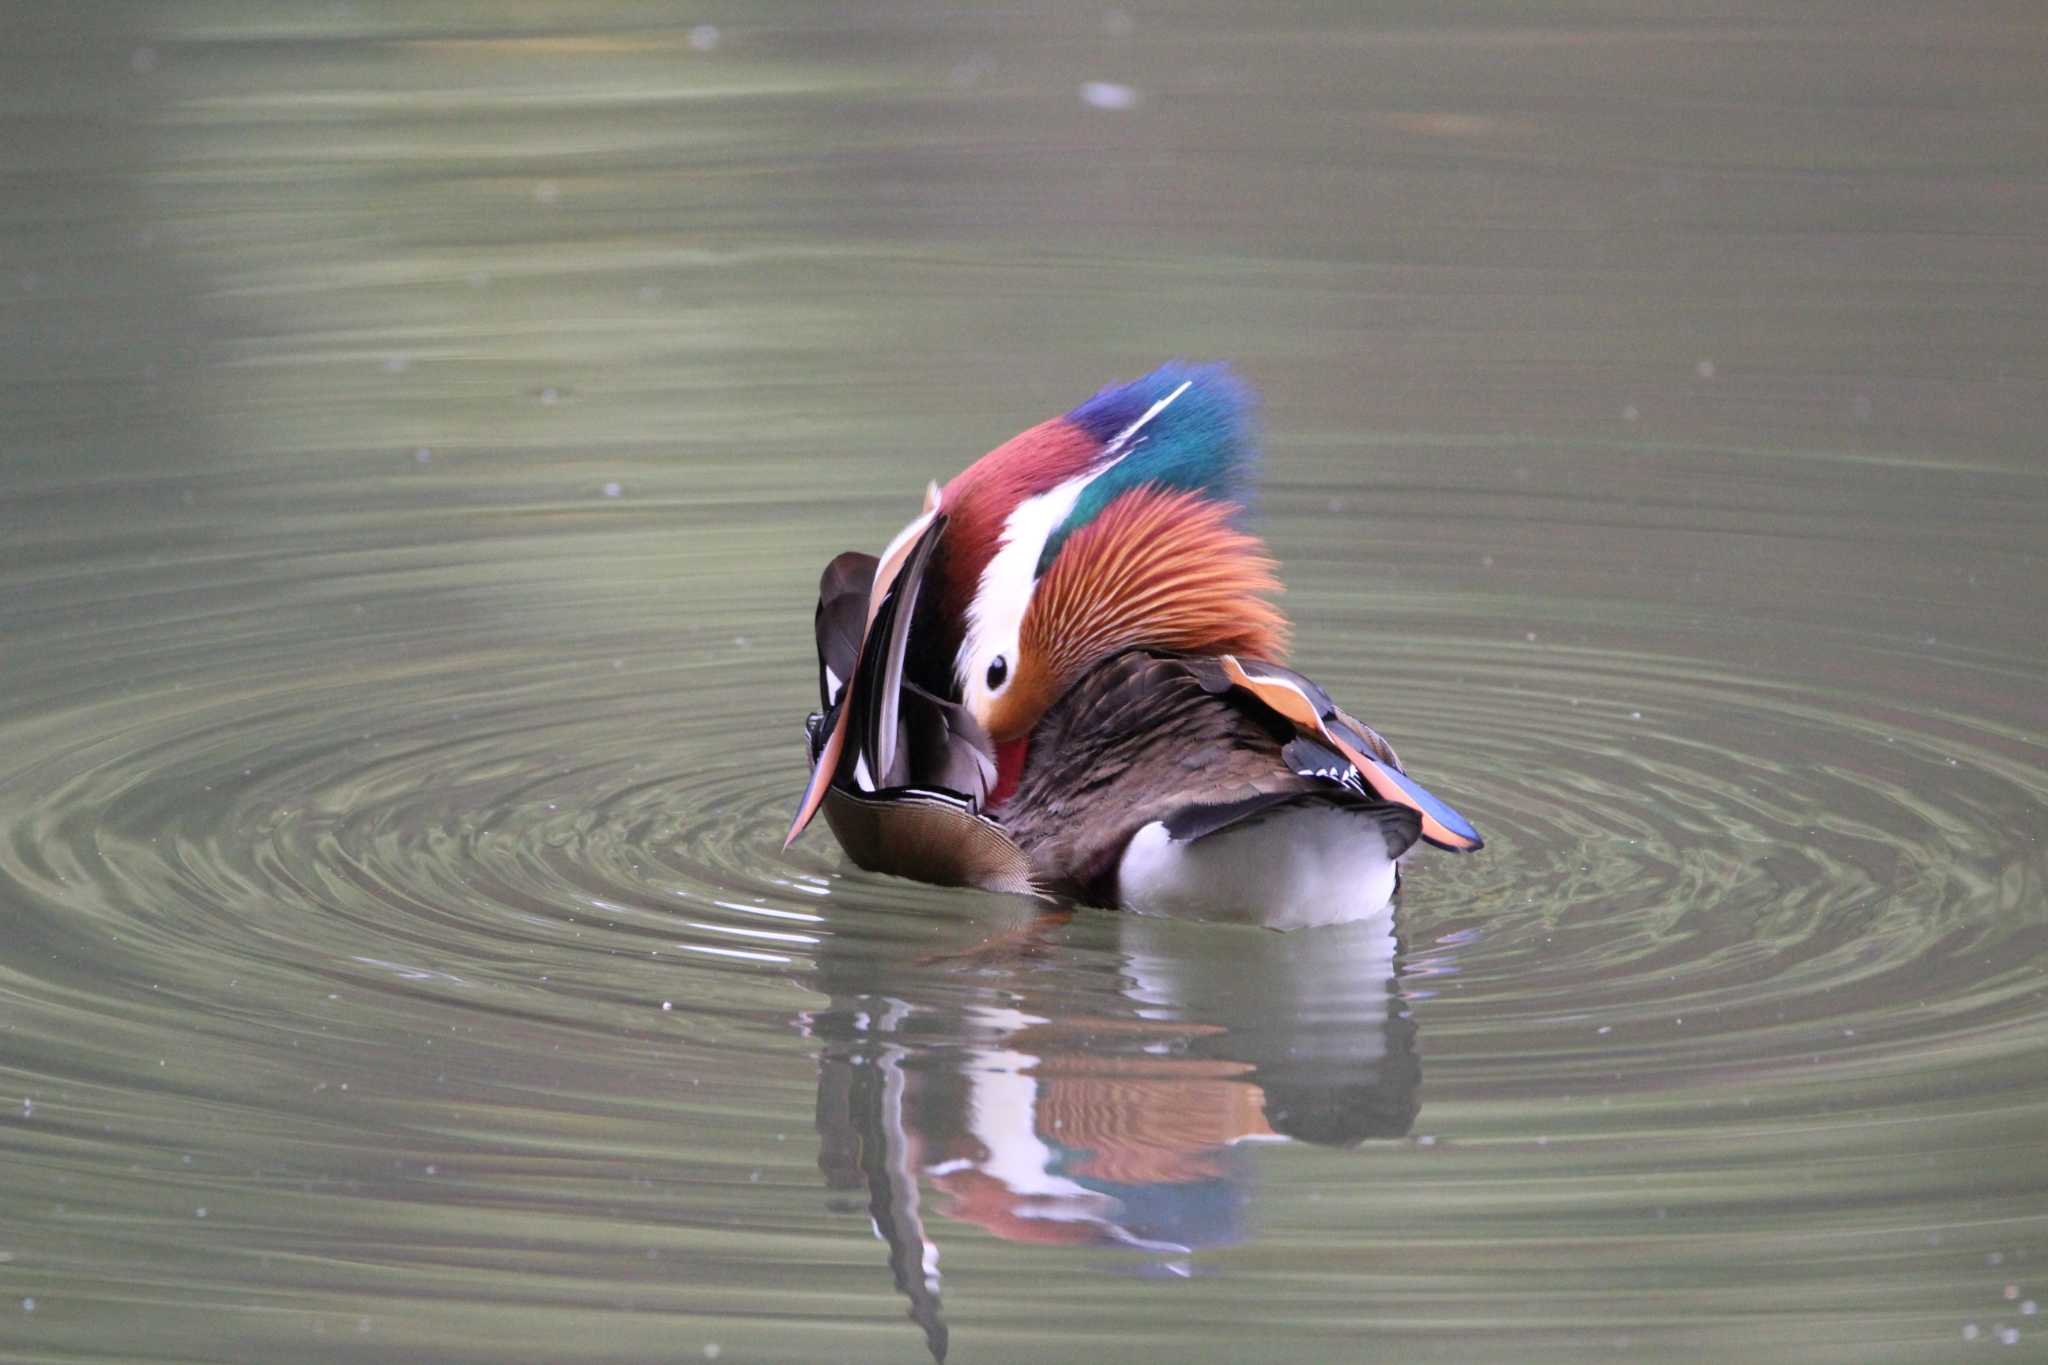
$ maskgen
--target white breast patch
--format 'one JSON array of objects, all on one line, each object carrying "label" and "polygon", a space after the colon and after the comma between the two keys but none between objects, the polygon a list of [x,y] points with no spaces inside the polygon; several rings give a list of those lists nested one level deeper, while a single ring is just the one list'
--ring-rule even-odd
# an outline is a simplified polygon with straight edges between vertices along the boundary
[{"label": "white breast patch", "polygon": [[1387,855],[1384,836],[1370,816],[1332,806],[1300,805],[1193,842],[1176,842],[1156,820],[1138,829],[1119,863],[1119,898],[1123,908],[1142,913],[1259,924],[1281,929],[1357,921],[1390,912],[1397,863]]}]

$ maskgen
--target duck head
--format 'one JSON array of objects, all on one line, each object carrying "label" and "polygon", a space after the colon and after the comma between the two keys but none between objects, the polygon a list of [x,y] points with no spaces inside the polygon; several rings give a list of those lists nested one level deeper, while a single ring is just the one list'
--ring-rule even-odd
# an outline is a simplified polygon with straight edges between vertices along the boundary
[{"label": "duck head", "polygon": [[926,495],[923,509],[876,559],[843,555],[828,569],[820,603],[821,689],[827,709],[812,778],[788,835],[792,842],[823,802],[834,779],[873,791],[904,777],[903,698],[937,709],[953,739],[986,757],[990,769],[969,797],[975,810],[1000,803],[1020,774],[1031,730],[1071,683],[1108,656],[1133,648],[1281,659],[1289,627],[1269,597],[1281,590],[1263,543],[1237,526],[1254,461],[1249,393],[1221,366],[1170,364],[1135,382],[1109,387],[1068,413],[1017,435]]},{"label": "duck head", "polygon": [[1259,540],[1236,527],[1253,462],[1248,394],[1222,368],[1169,365],[1133,383],[1106,389],[1065,416],[1036,426],[987,454],[945,485],[939,502],[950,522],[930,568],[933,592],[920,622],[947,671],[940,679],[999,745],[1023,739],[1068,685],[1105,657],[1136,646],[1215,654],[1237,651],[1275,659],[1284,648],[1287,623],[1267,598],[1281,589]]}]

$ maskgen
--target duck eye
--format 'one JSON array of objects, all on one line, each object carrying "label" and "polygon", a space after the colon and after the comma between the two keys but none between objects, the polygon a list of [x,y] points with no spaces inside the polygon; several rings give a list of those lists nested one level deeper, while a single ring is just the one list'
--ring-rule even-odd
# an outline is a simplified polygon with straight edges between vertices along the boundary
[{"label": "duck eye", "polygon": [[1006,659],[999,655],[989,665],[986,676],[987,687],[992,691],[1000,689],[1006,681],[1008,674],[1008,665]]}]

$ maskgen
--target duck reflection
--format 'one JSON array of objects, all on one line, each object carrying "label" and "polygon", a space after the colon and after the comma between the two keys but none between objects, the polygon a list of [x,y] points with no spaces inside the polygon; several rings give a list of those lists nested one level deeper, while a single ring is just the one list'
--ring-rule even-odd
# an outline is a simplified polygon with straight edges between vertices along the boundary
[{"label": "duck reflection", "polygon": [[831,1004],[803,1020],[822,1045],[817,1116],[827,1186],[863,1196],[899,1288],[938,1359],[945,1357],[936,1217],[974,1224],[1005,1240],[1139,1251],[1143,1269],[1185,1275],[1195,1250],[1242,1241],[1254,1184],[1247,1144],[1292,1140],[1339,1146],[1408,1134],[1417,1115],[1420,1074],[1414,1025],[1396,988],[1399,945],[1389,917],[1291,934],[1118,915],[1114,954],[1068,941],[1063,916],[1052,916],[970,959],[888,968],[873,960],[820,962]]}]

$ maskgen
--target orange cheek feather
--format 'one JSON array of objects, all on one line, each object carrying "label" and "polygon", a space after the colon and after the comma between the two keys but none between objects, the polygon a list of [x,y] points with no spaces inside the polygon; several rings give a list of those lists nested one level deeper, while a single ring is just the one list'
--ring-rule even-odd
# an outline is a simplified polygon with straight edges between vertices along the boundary
[{"label": "orange cheek feather", "polygon": [[992,739],[999,744],[1026,737],[1056,698],[1054,680],[1040,664],[1028,659],[1020,662],[1010,684],[992,706],[986,727]]}]

